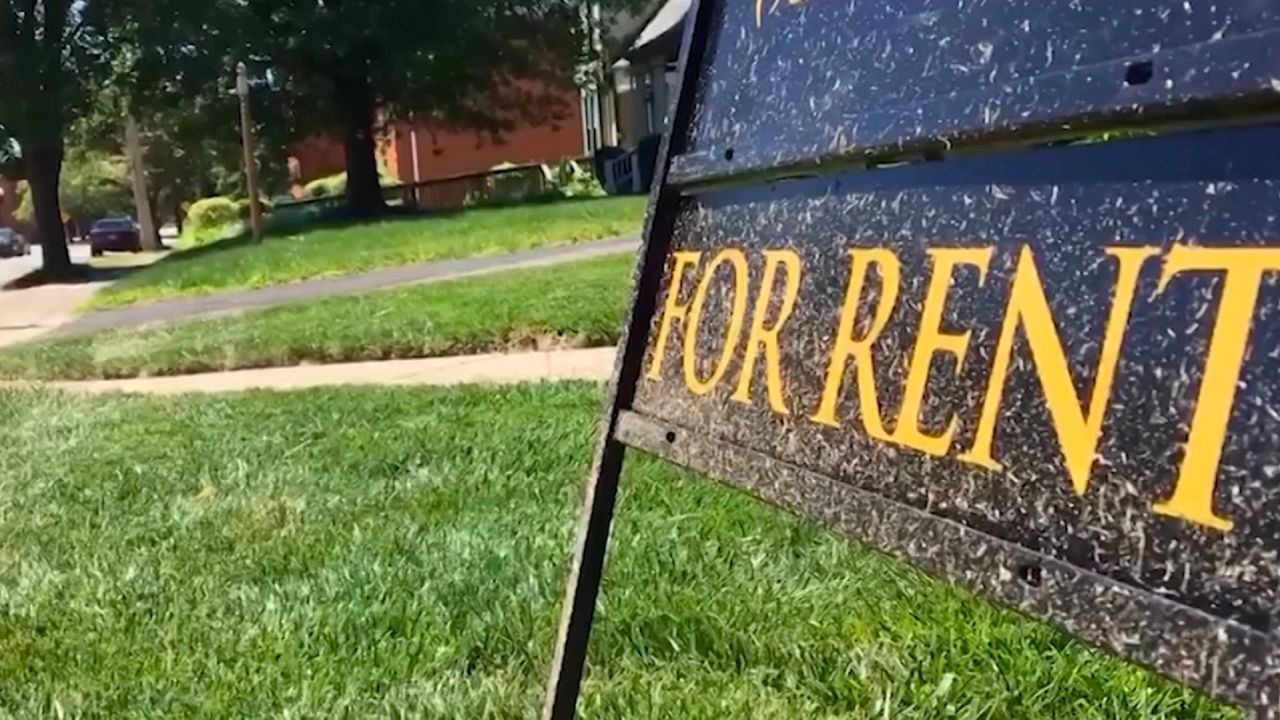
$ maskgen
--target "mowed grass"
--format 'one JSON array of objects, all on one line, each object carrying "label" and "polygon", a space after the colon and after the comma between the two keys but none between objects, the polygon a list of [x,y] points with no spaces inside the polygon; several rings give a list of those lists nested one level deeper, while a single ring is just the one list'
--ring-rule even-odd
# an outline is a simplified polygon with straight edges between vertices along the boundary
[{"label": "mowed grass", "polygon": [[0,378],[41,380],[139,377],[298,364],[456,355],[496,351],[606,346],[616,344],[629,298],[632,255],[624,254],[542,268],[515,270],[487,276],[374,292],[178,324],[107,331],[89,336],[42,341],[0,350]]},{"label": "mowed grass", "polygon": [[606,238],[640,230],[646,198],[624,197],[474,209],[428,216],[391,218],[373,223],[326,227],[270,236],[260,245],[247,242],[243,237],[177,253],[151,267],[140,270],[98,294],[89,305],[89,309],[104,309],[181,297],[257,288],[415,263],[518,251]]},{"label": "mowed grass", "polygon": [[[550,657],[569,538],[591,449],[599,390],[581,384],[490,390],[339,390],[197,398],[80,398],[39,392],[0,391],[6,436],[0,455],[0,706],[13,717],[330,717],[535,718]],[[1216,718],[1230,713],[1190,693],[815,528],[735,492],[637,457],[625,477],[581,711],[588,718]]]}]

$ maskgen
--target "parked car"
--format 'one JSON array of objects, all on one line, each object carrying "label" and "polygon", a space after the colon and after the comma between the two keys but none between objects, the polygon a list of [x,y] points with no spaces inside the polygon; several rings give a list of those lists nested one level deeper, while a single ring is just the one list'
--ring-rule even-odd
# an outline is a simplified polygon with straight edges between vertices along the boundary
[{"label": "parked car", "polygon": [[114,219],[103,219],[94,223],[89,232],[89,238],[91,255],[95,257],[100,256],[105,252],[140,252],[142,248],[139,228],[131,218],[116,218]]},{"label": "parked car", "polygon": [[27,239],[21,234],[10,228],[0,228],[0,257],[13,257],[29,255],[31,251],[30,245]]}]

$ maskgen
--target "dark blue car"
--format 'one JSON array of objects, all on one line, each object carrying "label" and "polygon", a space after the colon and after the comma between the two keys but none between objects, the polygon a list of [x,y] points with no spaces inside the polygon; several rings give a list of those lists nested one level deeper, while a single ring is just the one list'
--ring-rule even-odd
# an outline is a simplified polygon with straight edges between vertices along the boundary
[{"label": "dark blue car", "polygon": [[100,220],[94,223],[89,232],[89,238],[91,255],[95,257],[100,256],[105,252],[140,252],[142,248],[139,229],[132,219],[126,218]]}]

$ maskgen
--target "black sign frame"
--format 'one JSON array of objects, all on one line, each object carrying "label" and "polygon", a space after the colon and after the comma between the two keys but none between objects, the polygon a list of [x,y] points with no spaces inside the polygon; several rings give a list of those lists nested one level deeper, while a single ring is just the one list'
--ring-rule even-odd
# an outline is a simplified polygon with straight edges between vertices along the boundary
[{"label": "black sign frame", "polygon": [[[887,128],[866,145],[840,148],[830,153],[763,152],[752,149],[688,151],[698,109],[700,76],[724,0],[693,0],[686,23],[671,128],[661,146],[634,281],[633,303],[623,334],[582,506],[542,717],[561,720],[575,716],[626,448],[633,448],[688,468],[827,526],[850,538],[903,559],[937,577],[964,586],[980,596],[1056,626],[1081,639],[1246,710],[1252,718],[1280,718],[1280,635],[1214,615],[966,526],[761,453],[634,411],[637,395],[682,197],[690,184],[748,182],[792,173],[805,177],[832,162],[875,162],[918,153],[927,159],[941,148],[962,150],[967,142],[1004,142],[1005,134],[936,125],[924,136],[892,136]],[[1081,127],[1102,127],[1118,118],[1159,124],[1198,123],[1215,92],[1210,88],[1186,104],[1153,102],[1146,114],[1117,111],[1093,124],[1087,112],[1077,116]],[[1245,117],[1277,112],[1275,104],[1252,94],[1221,95],[1225,104]],[[1098,67],[1081,70],[1081,83],[1097,79]],[[1186,61],[1185,48],[1169,54],[1172,62]],[[1258,38],[1252,38],[1242,52],[1257,51]],[[1157,52],[1137,65],[1163,59]],[[1211,62],[1227,57],[1220,47]]]}]

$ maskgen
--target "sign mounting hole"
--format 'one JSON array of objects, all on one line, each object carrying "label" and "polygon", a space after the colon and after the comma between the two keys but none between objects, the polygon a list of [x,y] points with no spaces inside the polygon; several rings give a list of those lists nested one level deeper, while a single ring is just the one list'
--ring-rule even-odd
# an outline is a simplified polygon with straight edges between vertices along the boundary
[{"label": "sign mounting hole", "polygon": [[1144,85],[1154,77],[1154,68],[1153,61],[1147,61],[1135,62],[1128,65],[1125,72],[1125,81],[1127,85],[1132,86]]},{"label": "sign mounting hole", "polygon": [[1041,566],[1034,564],[1026,564],[1020,566],[1017,571],[1017,575],[1022,582],[1031,587],[1036,588],[1041,587],[1043,580],[1043,572]]},{"label": "sign mounting hole", "polygon": [[726,161],[730,161],[734,160],[735,152],[733,148],[729,148],[724,151],[724,158]]}]

